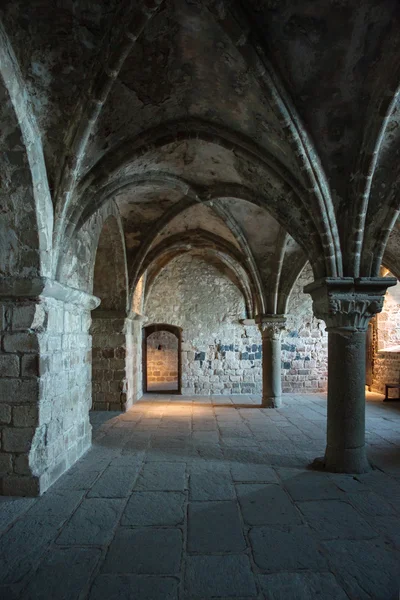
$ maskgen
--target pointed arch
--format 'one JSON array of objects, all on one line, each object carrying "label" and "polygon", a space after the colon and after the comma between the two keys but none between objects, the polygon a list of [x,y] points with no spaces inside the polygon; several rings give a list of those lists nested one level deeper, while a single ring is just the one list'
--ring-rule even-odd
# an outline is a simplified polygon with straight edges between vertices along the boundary
[{"label": "pointed arch", "polygon": [[324,253],[326,274],[333,276],[341,276],[343,271],[340,241],[333,204],[327,179],[313,144],[276,70],[268,59],[256,24],[244,8],[239,0],[233,0],[227,9],[221,11],[219,3],[213,3],[210,7],[223,30],[242,55],[252,69],[255,76],[260,83],[266,98],[274,111],[288,137],[288,141],[299,163],[299,168],[304,177],[308,194],[306,199],[311,201],[311,207],[307,202],[303,204],[317,227]]},{"label": "pointed arch", "polygon": [[164,0],[144,0],[140,6],[128,7],[124,6],[124,17],[122,21],[123,25],[117,37],[118,41],[111,52],[108,47],[103,49],[103,55],[99,61],[100,67],[93,79],[89,79],[89,87],[85,89],[79,102],[76,117],[71,126],[67,136],[70,142],[62,161],[59,180],[56,192],[56,199],[57,225],[55,234],[57,255],[60,250],[69,205],[73,197],[78,177],[89,139],[101,113],[102,109],[127,57],[149,21],[157,11]]}]

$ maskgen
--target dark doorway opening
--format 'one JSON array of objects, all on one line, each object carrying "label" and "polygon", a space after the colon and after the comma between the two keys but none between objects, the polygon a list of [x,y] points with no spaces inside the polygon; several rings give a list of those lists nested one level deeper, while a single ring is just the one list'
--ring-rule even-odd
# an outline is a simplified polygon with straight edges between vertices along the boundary
[{"label": "dark doorway opening", "polygon": [[181,329],[175,326],[164,324],[154,324],[143,328],[143,388],[144,392],[177,394],[181,394]]}]

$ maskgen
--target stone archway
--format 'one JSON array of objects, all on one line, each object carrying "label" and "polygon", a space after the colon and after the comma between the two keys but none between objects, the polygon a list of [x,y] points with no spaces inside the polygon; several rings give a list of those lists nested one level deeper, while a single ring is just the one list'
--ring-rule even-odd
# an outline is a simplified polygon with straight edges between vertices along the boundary
[{"label": "stone archway", "polygon": [[181,354],[182,332],[181,328],[172,325],[162,324],[154,324],[143,328],[143,392],[153,392],[160,393],[181,394],[182,366]]}]

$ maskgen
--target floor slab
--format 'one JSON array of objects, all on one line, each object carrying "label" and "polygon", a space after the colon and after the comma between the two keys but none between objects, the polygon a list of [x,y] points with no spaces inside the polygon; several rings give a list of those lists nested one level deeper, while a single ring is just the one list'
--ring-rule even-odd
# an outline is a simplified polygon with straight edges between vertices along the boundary
[{"label": "floor slab", "polygon": [[314,598],[386,600],[399,597],[400,578],[400,403],[382,403],[382,397],[371,395],[367,402],[367,428],[368,454],[376,469],[359,476],[311,472],[308,464],[324,450],[326,426],[326,397],[322,395],[284,395],[281,409],[263,409],[257,396],[186,397],[164,394],[147,395],[126,413],[92,413],[93,445],[89,452],[40,499],[6,498],[0,502],[0,597],[12,600],[117,600],[234,600],[304,600]]}]

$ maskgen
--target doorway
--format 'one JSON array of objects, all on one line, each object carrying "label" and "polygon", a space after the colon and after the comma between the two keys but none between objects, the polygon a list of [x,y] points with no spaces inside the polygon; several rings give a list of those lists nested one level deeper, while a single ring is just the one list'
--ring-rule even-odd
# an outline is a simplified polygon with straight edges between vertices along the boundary
[{"label": "doorway", "polygon": [[181,329],[175,326],[163,324],[155,324],[143,328],[143,392],[181,394]]}]

